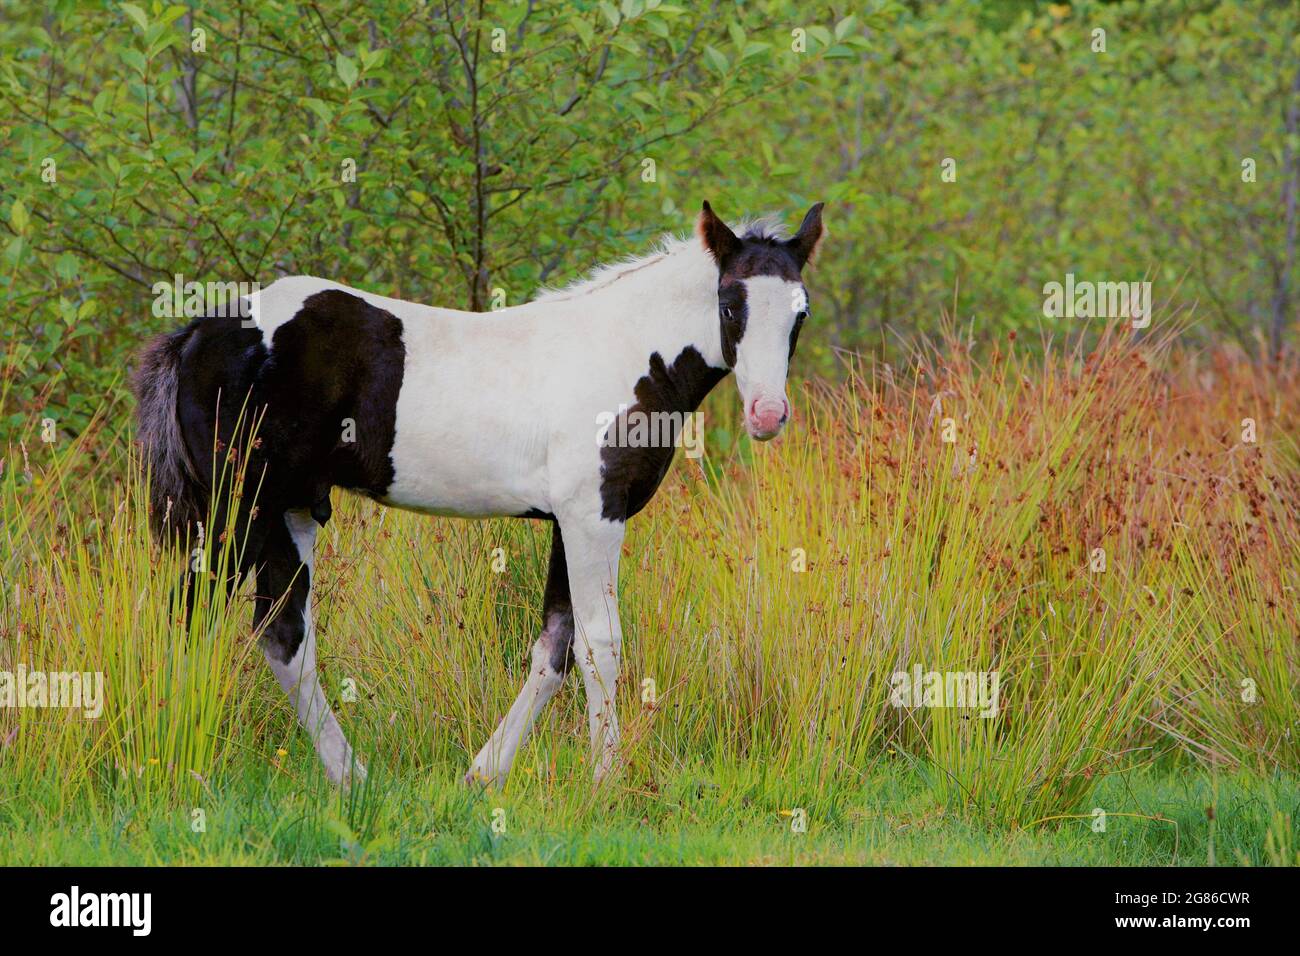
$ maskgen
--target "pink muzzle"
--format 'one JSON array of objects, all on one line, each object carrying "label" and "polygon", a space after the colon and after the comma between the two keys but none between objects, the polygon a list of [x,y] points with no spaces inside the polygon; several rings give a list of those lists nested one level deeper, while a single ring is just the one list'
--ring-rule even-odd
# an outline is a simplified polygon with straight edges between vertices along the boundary
[{"label": "pink muzzle", "polygon": [[751,436],[760,440],[766,440],[775,436],[790,415],[789,405],[783,397],[774,398],[762,396],[752,402],[747,412],[747,424]]}]

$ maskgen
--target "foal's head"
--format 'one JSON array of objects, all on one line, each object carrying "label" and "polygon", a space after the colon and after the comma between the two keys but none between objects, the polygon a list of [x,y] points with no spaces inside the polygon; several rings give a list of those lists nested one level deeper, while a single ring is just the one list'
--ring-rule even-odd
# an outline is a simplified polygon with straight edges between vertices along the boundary
[{"label": "foal's head", "polygon": [[744,406],[746,427],[752,438],[765,441],[776,436],[792,411],[785,393],[787,372],[802,325],[809,313],[808,295],[801,279],[801,270],[812,256],[822,236],[821,203],[814,205],[807,213],[796,235],[787,240],[753,229],[738,238],[705,201],[697,225],[697,233],[719,267],[718,298],[722,354],[728,366],[734,370]]}]

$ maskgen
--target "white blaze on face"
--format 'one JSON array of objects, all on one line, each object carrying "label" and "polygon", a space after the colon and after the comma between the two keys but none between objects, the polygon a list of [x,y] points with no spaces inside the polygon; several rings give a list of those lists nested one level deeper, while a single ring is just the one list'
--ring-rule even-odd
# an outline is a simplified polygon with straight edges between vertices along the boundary
[{"label": "white blaze on face", "polygon": [[775,437],[792,412],[786,393],[786,381],[790,351],[790,337],[798,316],[807,310],[807,300],[802,283],[773,276],[756,276],[743,280],[746,291],[746,323],[737,350],[734,369],[745,412],[746,427],[752,438],[765,441]]}]

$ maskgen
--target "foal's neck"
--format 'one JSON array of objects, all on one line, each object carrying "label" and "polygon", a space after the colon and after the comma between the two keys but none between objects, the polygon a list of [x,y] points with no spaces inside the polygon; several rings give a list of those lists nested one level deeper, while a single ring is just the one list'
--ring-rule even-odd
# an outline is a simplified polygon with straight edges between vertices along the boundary
[{"label": "foal's neck", "polygon": [[635,357],[634,379],[639,404],[669,410],[693,412],[716,383],[729,372],[722,353],[718,313],[718,266],[697,238],[667,240],[659,250],[645,256],[597,269],[588,279],[562,289],[544,293],[536,301],[568,314],[575,310],[617,327],[619,339],[634,346],[619,353]]},{"label": "foal's neck", "polygon": [[593,278],[592,299],[599,299],[599,311],[622,323],[628,336],[644,347],[647,364],[656,351],[669,366],[684,352],[692,349],[705,365],[725,373],[727,369],[722,353],[718,314],[718,267],[696,237],[682,240],[672,240],[658,253],[604,271]]},{"label": "foal's neck", "polygon": [[609,285],[610,304],[644,352],[644,365],[637,370],[636,398],[642,407],[691,413],[696,410],[710,391],[729,371],[723,358],[718,316],[718,266],[697,240],[693,238],[669,244],[660,256],[641,265],[629,264],[629,270]]}]

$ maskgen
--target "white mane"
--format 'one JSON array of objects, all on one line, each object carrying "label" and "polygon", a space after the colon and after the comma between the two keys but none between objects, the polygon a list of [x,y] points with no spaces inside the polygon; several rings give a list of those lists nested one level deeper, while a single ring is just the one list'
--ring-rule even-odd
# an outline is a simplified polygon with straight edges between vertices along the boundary
[{"label": "white mane", "polygon": [[537,302],[569,299],[596,291],[624,276],[671,257],[684,256],[694,252],[704,255],[705,251],[694,237],[686,238],[666,233],[655,245],[649,253],[629,256],[611,263],[598,266],[587,274],[562,287],[554,288],[543,288],[532,300]]},{"label": "white mane", "polygon": [[[566,300],[592,293],[604,288],[623,277],[668,260],[685,263],[688,259],[706,258],[708,255],[697,236],[684,237],[670,233],[661,237],[649,253],[630,256],[595,268],[586,275],[558,288],[543,287],[533,298],[533,302],[544,302]],[[774,216],[741,221],[735,231],[738,236],[756,236],[783,239],[787,238],[784,228]]]}]

